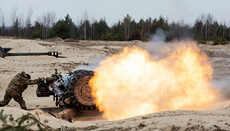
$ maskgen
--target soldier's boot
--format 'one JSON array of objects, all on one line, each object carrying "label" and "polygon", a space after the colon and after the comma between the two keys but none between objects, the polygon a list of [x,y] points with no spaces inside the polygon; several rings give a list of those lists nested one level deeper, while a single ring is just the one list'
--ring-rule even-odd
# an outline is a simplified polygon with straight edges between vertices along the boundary
[{"label": "soldier's boot", "polygon": [[19,97],[15,97],[14,100],[20,104],[21,109],[26,110],[27,110],[27,108],[25,102],[22,97],[23,96],[17,96]]},{"label": "soldier's boot", "polygon": [[4,100],[0,101],[0,107],[2,107],[8,104],[12,98],[7,92],[4,97]]},{"label": "soldier's boot", "polygon": [[3,104],[2,105],[3,101],[0,102],[0,107],[6,106]]},{"label": "soldier's boot", "polygon": [[27,108],[24,100],[19,102],[21,109],[26,110],[27,110]]},{"label": "soldier's boot", "polygon": [[21,109],[26,110],[27,110],[27,109],[26,105],[22,105],[20,104]]}]

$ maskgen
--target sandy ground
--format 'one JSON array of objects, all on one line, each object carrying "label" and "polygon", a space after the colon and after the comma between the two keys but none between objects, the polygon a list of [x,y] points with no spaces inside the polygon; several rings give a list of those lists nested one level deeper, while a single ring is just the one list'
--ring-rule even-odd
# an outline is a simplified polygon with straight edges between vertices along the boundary
[{"label": "sandy ground", "polygon": [[[204,111],[170,111],[157,113],[116,121],[105,121],[102,117],[102,113],[95,111],[91,112],[87,111],[76,111],[75,114],[74,123],[70,123],[66,121],[55,118],[46,112],[58,113],[62,110],[56,107],[52,97],[40,98],[36,98],[36,86],[29,86],[27,90],[23,94],[24,98],[29,109],[28,111],[21,110],[18,104],[12,100],[7,107],[0,108],[5,110],[6,114],[13,114],[16,118],[29,111],[33,113],[37,111],[40,115],[42,120],[48,120],[51,127],[57,128],[62,126],[75,127],[79,130],[141,130],[187,130],[218,130],[222,129],[226,130],[230,130],[230,101],[223,101],[212,106],[212,110]],[[54,39],[45,41],[37,40],[20,40],[0,38],[0,46],[13,48],[11,52],[34,52],[59,51],[62,57],[58,58],[47,56],[23,56],[0,58],[0,99],[2,99],[4,95],[6,87],[14,75],[18,72],[25,71],[31,75],[33,80],[39,77],[46,77],[54,73],[54,69],[58,69],[59,72],[66,73],[74,69],[81,67],[85,65],[89,65],[89,68],[93,68],[96,61],[107,56],[117,53],[122,50],[126,46],[130,46],[143,43],[137,41],[129,42],[115,42],[93,41],[66,42]],[[225,88],[229,87],[227,85],[230,74],[230,60],[228,59],[230,56],[230,45],[213,46],[209,45],[199,45],[201,50],[207,52],[210,61],[213,67],[214,71],[213,77],[215,82],[224,84]]]}]

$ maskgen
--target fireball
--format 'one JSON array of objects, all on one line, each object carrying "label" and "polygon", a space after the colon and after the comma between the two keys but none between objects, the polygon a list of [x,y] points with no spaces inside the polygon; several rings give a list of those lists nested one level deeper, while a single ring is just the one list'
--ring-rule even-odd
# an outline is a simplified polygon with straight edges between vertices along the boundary
[{"label": "fireball", "polygon": [[109,120],[115,120],[162,111],[175,110],[198,110],[203,109],[214,102],[218,96],[218,91],[211,83],[213,72],[210,63],[209,63],[205,54],[201,53],[196,44],[192,42],[180,44],[175,44],[174,48],[163,48],[164,56],[159,59],[154,59],[158,56],[152,56],[145,50],[139,47],[124,48],[124,50],[119,54],[111,56],[100,62],[100,65],[95,70],[96,73],[89,83],[92,89],[92,94],[95,98],[95,102],[100,111],[104,112],[103,116]]}]

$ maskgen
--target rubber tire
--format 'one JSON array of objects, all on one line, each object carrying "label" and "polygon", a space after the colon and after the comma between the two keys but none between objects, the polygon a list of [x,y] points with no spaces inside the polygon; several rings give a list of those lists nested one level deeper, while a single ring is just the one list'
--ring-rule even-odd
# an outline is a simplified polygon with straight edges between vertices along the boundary
[{"label": "rubber tire", "polygon": [[93,71],[85,70],[79,70],[72,72],[74,73],[74,77],[72,79],[70,83],[70,88],[69,95],[71,99],[71,103],[73,103],[74,107],[79,108],[77,109],[92,110],[96,109],[96,105],[90,106],[84,105],[80,103],[77,99],[74,94],[74,90],[75,86],[79,80],[86,76],[93,76],[94,74],[94,72]]}]

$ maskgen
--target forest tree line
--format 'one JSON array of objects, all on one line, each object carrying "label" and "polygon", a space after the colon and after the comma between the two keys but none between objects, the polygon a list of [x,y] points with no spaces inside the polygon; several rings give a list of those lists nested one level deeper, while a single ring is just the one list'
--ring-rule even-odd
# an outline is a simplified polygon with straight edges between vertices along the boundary
[{"label": "forest tree line", "polygon": [[166,33],[166,37],[165,41],[182,40],[187,38],[189,39],[193,39],[201,43],[206,43],[206,41],[214,41],[215,44],[226,44],[230,39],[230,28],[224,23],[220,23],[210,14],[203,15],[195,21],[194,25],[190,26],[182,22],[173,22],[169,23],[168,20],[162,17],[156,18],[141,19],[138,21],[136,21],[129,15],[126,16],[121,20],[109,27],[105,19],[90,21],[85,17],[77,24],[74,23],[72,19],[68,14],[62,19],[55,21],[55,13],[49,12],[43,15],[39,20],[35,21],[32,25],[31,19],[32,15],[32,11],[28,11],[27,15],[24,19],[17,16],[16,10],[10,15],[10,26],[6,26],[5,17],[0,15],[0,36],[13,36],[18,38],[33,39],[39,38],[41,39],[45,39],[58,37],[64,39],[92,40],[124,41],[135,40],[147,41],[151,39],[152,35],[155,34],[158,29],[162,30]]}]

